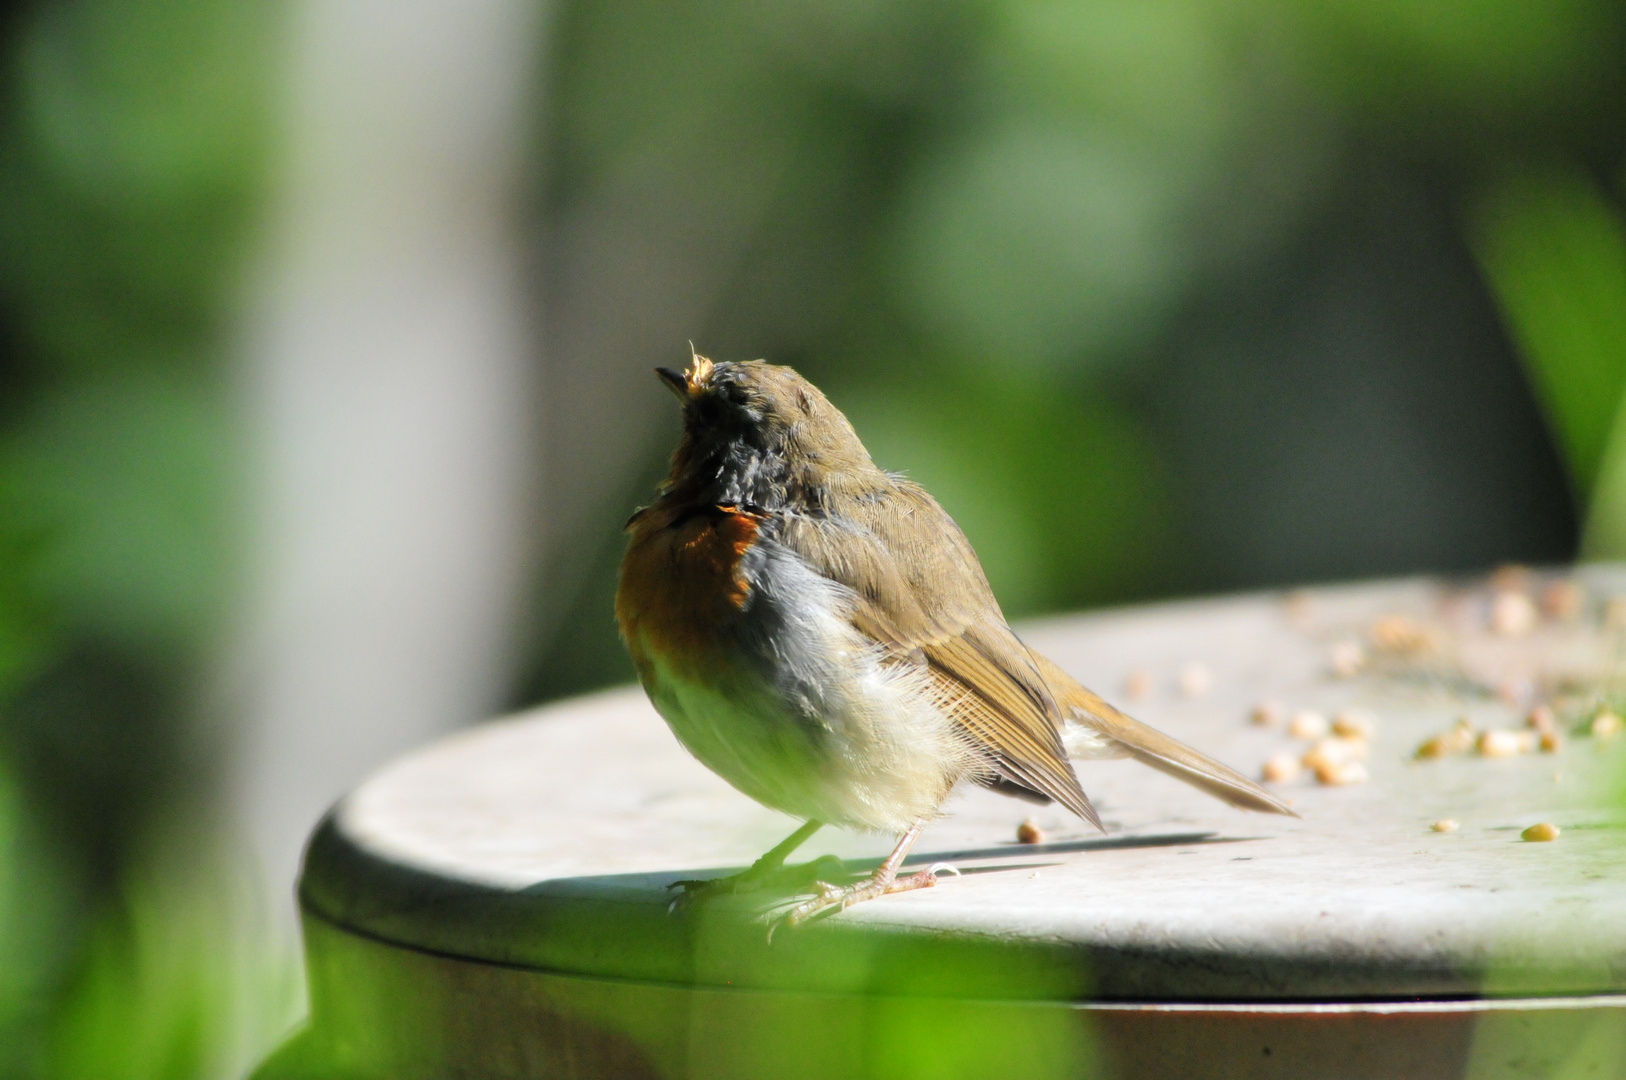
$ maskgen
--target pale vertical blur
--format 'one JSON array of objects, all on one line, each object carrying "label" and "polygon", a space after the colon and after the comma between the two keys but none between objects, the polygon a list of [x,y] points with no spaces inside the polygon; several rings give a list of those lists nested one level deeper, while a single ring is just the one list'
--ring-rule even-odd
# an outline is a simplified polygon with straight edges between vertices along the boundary
[{"label": "pale vertical blur", "polygon": [[240,674],[245,726],[238,746],[235,791],[271,888],[289,914],[299,847],[323,810],[379,763],[440,733],[490,714],[506,693],[535,501],[535,339],[527,309],[516,229],[543,11],[524,0],[313,0],[295,6],[284,125],[285,167],[274,188],[268,248],[247,333],[246,404],[258,435],[254,589]]}]

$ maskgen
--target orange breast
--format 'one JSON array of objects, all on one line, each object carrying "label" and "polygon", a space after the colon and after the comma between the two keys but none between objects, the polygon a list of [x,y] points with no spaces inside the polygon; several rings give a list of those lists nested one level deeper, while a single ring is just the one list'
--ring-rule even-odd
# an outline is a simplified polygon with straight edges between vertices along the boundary
[{"label": "orange breast", "polygon": [[641,513],[631,525],[632,541],[622,564],[615,608],[621,632],[642,674],[654,658],[682,678],[703,680],[717,669],[722,633],[744,606],[751,592],[740,563],[757,538],[760,518],[729,508],[709,507],[702,509],[655,506]]}]

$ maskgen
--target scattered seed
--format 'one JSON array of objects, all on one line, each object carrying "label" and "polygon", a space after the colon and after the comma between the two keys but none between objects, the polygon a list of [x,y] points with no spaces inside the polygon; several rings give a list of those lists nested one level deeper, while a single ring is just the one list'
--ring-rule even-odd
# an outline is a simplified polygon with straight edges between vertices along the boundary
[{"label": "scattered seed", "polygon": [[1356,710],[1344,710],[1334,715],[1331,723],[1332,733],[1345,738],[1367,739],[1371,737],[1376,727],[1375,720],[1370,714]]},{"label": "scattered seed", "polygon": [[1365,741],[1339,738],[1327,738],[1319,741],[1302,759],[1302,765],[1313,770],[1319,770],[1324,766],[1340,766],[1349,762],[1361,760],[1367,756],[1367,747]]},{"label": "scattered seed", "polygon": [[1459,823],[1456,819],[1445,818],[1436,821],[1430,826],[1431,830],[1438,833],[1447,833],[1455,831],[1459,827]]},{"label": "scattered seed", "polygon": [[1211,689],[1213,681],[1212,674],[1207,666],[1198,662],[1192,662],[1183,666],[1179,672],[1178,683],[1181,694],[1189,699],[1203,696]]},{"label": "scattered seed", "polygon": [[1530,579],[1530,571],[1525,565],[1510,563],[1499,566],[1490,574],[1489,579],[1492,588],[1499,591],[1527,591]]},{"label": "scattered seed", "polygon": [[1490,616],[1490,627],[1493,633],[1506,637],[1517,637],[1527,635],[1534,627],[1538,619],[1538,613],[1534,603],[1524,591],[1501,591],[1496,594],[1492,601]]},{"label": "scattered seed", "polygon": [[1301,771],[1301,765],[1298,758],[1290,754],[1277,754],[1267,759],[1262,768],[1262,778],[1268,782],[1286,782],[1295,779]]},{"label": "scattered seed", "polygon": [[1419,759],[1439,758],[1463,752],[1473,746],[1475,739],[1474,729],[1466,718],[1460,718],[1455,726],[1448,732],[1431,737],[1419,746],[1414,756]]},{"label": "scattered seed", "polygon": [[1257,726],[1266,727],[1274,727],[1280,725],[1283,720],[1283,710],[1281,705],[1274,701],[1264,701],[1256,705],[1251,712],[1250,717],[1252,723]]},{"label": "scattered seed", "polygon": [[1135,669],[1128,673],[1125,682],[1125,695],[1131,700],[1141,700],[1149,696],[1153,687],[1153,676],[1144,669]]},{"label": "scattered seed", "polygon": [[1428,759],[1439,758],[1457,752],[1449,736],[1434,736],[1424,741],[1413,754],[1416,759]]},{"label": "scattered seed", "polygon": [[1317,767],[1314,772],[1319,783],[1330,786],[1347,786],[1368,782],[1369,775],[1364,765],[1359,761],[1348,761],[1339,764],[1327,763]]},{"label": "scattered seed", "polygon": [[1539,749],[1546,753],[1555,753],[1561,750],[1563,745],[1562,737],[1555,731],[1544,731],[1539,734]]},{"label": "scattered seed", "polygon": [[1045,834],[1035,819],[1030,817],[1019,824],[1016,833],[1016,838],[1019,843],[1026,844],[1038,844],[1043,842]]},{"label": "scattered seed", "polygon": [[1350,678],[1359,673],[1366,660],[1364,651],[1359,643],[1353,640],[1347,640],[1335,644],[1330,651],[1329,658],[1331,669],[1336,676],[1342,678]]},{"label": "scattered seed", "polygon": [[1484,731],[1477,740],[1476,748],[1481,756],[1497,758],[1516,756],[1535,748],[1536,733],[1532,731],[1515,731],[1500,729]]},{"label": "scattered seed", "polygon": [[1541,597],[1541,607],[1544,614],[1553,621],[1566,622],[1578,617],[1584,602],[1584,594],[1580,584],[1572,579],[1558,579],[1549,583],[1543,591]]},{"label": "scattered seed", "polygon": [[1591,722],[1590,731],[1593,736],[1602,740],[1608,740],[1621,733],[1623,726],[1623,721],[1616,713],[1606,708],[1598,713]]},{"label": "scattered seed", "polygon": [[1527,726],[1541,733],[1556,731],[1557,725],[1556,715],[1548,705],[1538,705],[1527,715]]},{"label": "scattered seed", "polygon": [[1521,834],[1523,841],[1536,842],[1547,842],[1557,839],[1561,830],[1555,824],[1544,822],[1527,827]]},{"label": "scattered seed", "polygon": [[1308,709],[1295,713],[1289,722],[1288,733],[1292,738],[1311,740],[1324,737],[1329,731],[1328,721],[1322,714]]},{"label": "scattered seed", "polygon": [[1379,619],[1371,628],[1370,637],[1373,646],[1381,651],[1408,654],[1421,654],[1434,651],[1438,643],[1438,631],[1404,615],[1392,614]]}]

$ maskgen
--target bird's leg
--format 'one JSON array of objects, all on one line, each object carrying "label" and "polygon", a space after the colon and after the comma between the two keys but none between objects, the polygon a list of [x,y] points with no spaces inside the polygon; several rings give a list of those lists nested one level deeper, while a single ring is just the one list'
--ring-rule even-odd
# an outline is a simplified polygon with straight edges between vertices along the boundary
[{"label": "bird's leg", "polygon": [[[762,887],[781,873],[786,858],[823,826],[822,822],[810,820],[740,873],[712,879],[683,880],[672,882],[667,888],[683,890],[672,902],[672,908],[712,895],[748,892]],[[820,866],[823,859],[809,865]]]},{"label": "bird's leg", "polygon": [[936,865],[917,873],[899,878],[898,869],[926,823],[922,821],[912,826],[900,839],[891,854],[871,875],[851,885],[838,886],[823,882],[817,882],[817,895],[793,907],[775,924],[795,927],[831,909],[842,910],[855,904],[887,894],[935,886],[939,870],[953,868]]}]

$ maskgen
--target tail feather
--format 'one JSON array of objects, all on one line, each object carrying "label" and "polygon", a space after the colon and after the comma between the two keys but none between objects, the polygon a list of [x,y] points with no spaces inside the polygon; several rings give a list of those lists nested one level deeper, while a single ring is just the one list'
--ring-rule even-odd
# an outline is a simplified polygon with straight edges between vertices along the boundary
[{"label": "tail feather", "polygon": [[1041,654],[1028,650],[1063,714],[1089,727],[1121,752],[1234,806],[1249,810],[1300,817],[1275,795],[1233,769],[1124,714],[1078,683]]}]

